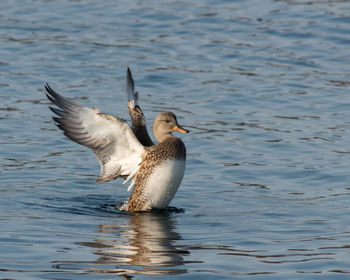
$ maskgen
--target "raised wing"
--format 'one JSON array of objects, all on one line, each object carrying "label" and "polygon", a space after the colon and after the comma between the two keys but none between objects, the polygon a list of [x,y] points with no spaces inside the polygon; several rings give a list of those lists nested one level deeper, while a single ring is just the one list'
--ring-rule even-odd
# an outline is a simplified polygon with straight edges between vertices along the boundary
[{"label": "raised wing", "polygon": [[138,92],[135,92],[135,90],[134,81],[130,70],[128,66],[127,70],[126,83],[126,90],[128,101],[128,107],[134,108],[137,104],[138,106]]},{"label": "raised wing", "polygon": [[57,93],[46,83],[47,98],[60,109],[49,107],[58,117],[53,117],[59,127],[68,138],[80,144],[91,148],[99,160],[101,167],[101,173],[97,181],[104,182],[112,180],[118,177],[122,177],[127,180],[132,179],[138,171],[144,149],[131,130],[127,123],[111,115],[101,113],[96,109],[85,107],[66,98]]},{"label": "raised wing", "polygon": [[142,111],[138,103],[138,92],[135,91],[134,81],[131,72],[129,68],[127,68],[126,85],[126,89],[128,100],[128,111],[130,115],[132,123],[132,129],[135,135],[141,144],[145,146],[150,146],[154,145],[148,133],[144,116]]}]

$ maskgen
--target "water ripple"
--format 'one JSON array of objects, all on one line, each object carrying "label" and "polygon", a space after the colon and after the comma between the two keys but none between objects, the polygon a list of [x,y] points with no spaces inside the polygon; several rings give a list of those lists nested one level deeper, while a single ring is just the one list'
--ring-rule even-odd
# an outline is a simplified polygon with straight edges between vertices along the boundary
[{"label": "water ripple", "polygon": [[[157,2],[109,1],[4,1],[0,5],[0,158],[0,218],[2,225],[0,232],[0,277],[11,279],[56,279],[155,278],[175,277],[184,279],[221,278],[277,279],[286,278],[345,278],[349,272],[349,153],[350,124],[349,119],[349,34],[348,3],[344,1],[242,1],[164,1],[161,6]],[[99,172],[98,162],[90,151],[65,139],[53,124],[43,87],[47,81],[60,92],[83,104],[128,119],[125,95],[125,68],[131,66],[148,128],[159,111],[173,110],[191,133],[183,137],[188,153],[185,178],[171,205],[183,211],[134,216],[115,210],[113,206],[127,199],[128,195],[120,180],[101,184],[95,182]]]}]

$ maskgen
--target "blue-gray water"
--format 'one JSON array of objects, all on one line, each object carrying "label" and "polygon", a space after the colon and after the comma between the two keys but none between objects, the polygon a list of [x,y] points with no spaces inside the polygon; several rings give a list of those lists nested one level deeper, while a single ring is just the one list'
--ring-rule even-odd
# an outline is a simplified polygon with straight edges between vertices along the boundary
[{"label": "blue-gray water", "polygon": [[[268,1],[253,0],[245,1],[91,1],[13,1],[0,2],[0,279],[324,279],[350,279],[350,267],[350,6],[348,1],[304,1],[300,0]],[[45,81],[59,92],[83,104],[128,119],[125,91],[125,73],[127,65],[131,67],[149,127],[158,112],[169,109],[178,115],[179,122],[192,133],[181,136],[188,150],[187,169],[181,186],[171,205],[183,209],[181,213],[129,215],[114,210],[112,206],[127,198],[128,194],[121,180],[98,184],[99,165],[91,151],[66,139],[53,123],[43,89]]]}]

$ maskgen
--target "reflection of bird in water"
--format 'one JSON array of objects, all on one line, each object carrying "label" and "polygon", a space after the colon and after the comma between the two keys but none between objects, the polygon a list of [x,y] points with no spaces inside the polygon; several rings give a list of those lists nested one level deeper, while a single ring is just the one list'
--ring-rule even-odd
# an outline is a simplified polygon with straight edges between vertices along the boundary
[{"label": "reflection of bird in water", "polygon": [[[129,274],[158,275],[165,275],[186,273],[186,270],[174,268],[177,266],[184,264],[183,255],[188,255],[189,251],[178,250],[174,244],[175,239],[180,241],[181,237],[174,229],[174,222],[171,216],[163,213],[141,213],[130,216],[129,225],[99,225],[99,232],[105,234],[105,236],[110,236],[110,239],[97,239],[92,242],[85,243],[83,242],[78,244],[96,248],[95,254],[99,255],[99,259],[95,262],[98,264],[111,265],[118,268],[106,269],[97,269],[99,273],[114,273],[125,276]],[[129,268],[128,265],[136,266],[140,269]]]},{"label": "reflection of bird in water", "polygon": [[127,74],[127,87],[129,112],[132,119],[132,129],[123,121],[118,118],[78,104],[56,93],[50,86],[46,84],[47,98],[60,109],[49,107],[59,117],[53,117],[58,126],[68,138],[80,144],[91,148],[99,160],[101,167],[101,173],[97,181],[106,182],[121,177],[131,182],[128,190],[134,188],[127,204],[123,209],[131,212],[148,211],[154,209],[162,209],[167,207],[174,196],[182,180],[184,174],[186,158],[186,149],[184,143],[178,138],[171,134],[175,131],[183,133],[189,132],[178,124],[176,116],[170,112],[162,112],[155,119],[153,125],[153,133],[159,144],[154,145],[147,132],[146,126],[141,108],[137,104],[137,95],[134,90],[134,83],[129,68]]}]

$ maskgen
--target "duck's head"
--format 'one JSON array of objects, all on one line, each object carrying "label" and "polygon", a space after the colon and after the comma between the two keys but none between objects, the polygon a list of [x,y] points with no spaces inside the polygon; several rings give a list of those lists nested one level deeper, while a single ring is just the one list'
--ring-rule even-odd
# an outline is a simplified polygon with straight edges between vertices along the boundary
[{"label": "duck's head", "polygon": [[152,126],[154,136],[158,142],[162,142],[169,134],[172,134],[172,132],[177,131],[183,133],[189,133],[189,131],[183,128],[178,124],[176,116],[171,112],[161,112],[156,118],[153,123],[153,128]]}]

